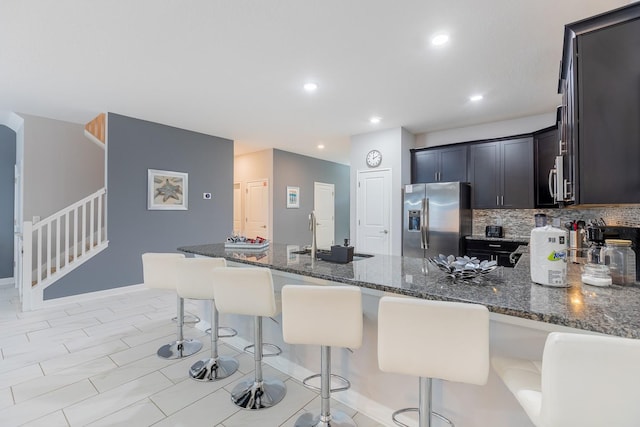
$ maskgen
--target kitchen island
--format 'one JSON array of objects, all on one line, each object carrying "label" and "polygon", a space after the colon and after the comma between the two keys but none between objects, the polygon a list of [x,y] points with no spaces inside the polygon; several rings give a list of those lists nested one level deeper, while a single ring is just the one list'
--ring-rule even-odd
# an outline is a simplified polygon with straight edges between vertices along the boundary
[{"label": "kitchen island", "polygon": [[273,270],[333,282],[348,284],[379,291],[434,300],[469,302],[485,305],[493,313],[605,334],[640,339],[640,287],[634,286],[625,287],[617,286],[602,288],[581,284],[580,279],[580,267],[576,263],[569,266],[569,288],[554,288],[534,284],[530,279],[528,255],[524,254],[514,268],[499,268],[474,282],[454,281],[425,259],[382,255],[359,259],[347,264],[339,264],[316,260],[312,263],[309,255],[295,253],[300,247],[276,243],[271,245],[265,250],[256,252],[235,250],[226,250],[224,244],[215,244],[181,247],[178,251],[210,257],[224,257],[229,261],[256,266],[266,267]]},{"label": "kitchen island", "polygon": [[[546,336],[552,331],[566,331],[580,333],[599,333],[636,338],[640,338],[640,287],[616,287],[598,288],[580,284],[579,265],[570,265],[570,288],[548,288],[530,282],[527,248],[522,246],[523,254],[514,269],[502,267],[471,283],[454,281],[426,260],[399,256],[354,257],[354,261],[345,265],[310,259],[309,254],[299,253],[301,247],[276,243],[261,251],[226,250],[223,243],[181,247],[179,251],[197,256],[224,257],[232,267],[266,267],[272,270],[276,292],[285,284],[301,284],[354,285],[363,288],[364,335],[362,348],[353,351],[337,348],[333,349],[332,372],[350,379],[352,386],[349,391],[332,394],[333,398],[364,413],[384,425],[393,426],[390,417],[394,410],[418,404],[418,379],[414,377],[383,373],[377,367],[377,311],[379,299],[384,295],[397,294],[426,299],[484,304],[491,312],[490,346],[492,356],[519,357],[541,359]],[[458,426],[475,427],[532,427],[531,422],[499,378],[492,371],[485,387],[448,382],[434,381],[434,409],[453,420]],[[320,364],[319,346],[290,346],[283,341],[279,315],[274,321],[263,321],[265,341],[280,345],[284,352],[278,357],[265,358],[266,363],[299,380],[318,371]],[[240,350],[252,340],[252,322],[244,316],[222,314],[221,323],[238,329],[239,337],[222,340]],[[203,302],[201,318],[208,319],[208,304]],[[447,330],[446,322],[435,326]],[[331,315],[331,307],[327,307],[327,315]]]}]

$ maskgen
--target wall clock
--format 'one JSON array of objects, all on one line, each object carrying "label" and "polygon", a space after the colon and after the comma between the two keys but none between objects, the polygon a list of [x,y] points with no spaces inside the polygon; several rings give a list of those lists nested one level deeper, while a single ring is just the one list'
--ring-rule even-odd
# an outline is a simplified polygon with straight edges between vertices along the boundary
[{"label": "wall clock", "polygon": [[374,150],[369,151],[366,157],[366,162],[369,167],[375,167],[379,166],[382,160],[382,155],[379,151],[374,149]]}]

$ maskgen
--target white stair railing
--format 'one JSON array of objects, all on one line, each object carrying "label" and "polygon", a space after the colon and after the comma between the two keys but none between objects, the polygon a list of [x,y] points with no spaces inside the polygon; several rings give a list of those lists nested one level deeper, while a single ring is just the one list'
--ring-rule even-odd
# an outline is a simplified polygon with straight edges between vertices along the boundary
[{"label": "white stair railing", "polygon": [[22,284],[23,310],[31,310],[42,303],[42,293],[44,289],[100,252],[108,246],[106,219],[106,189],[102,189],[34,224],[28,221],[23,224],[23,265]]}]

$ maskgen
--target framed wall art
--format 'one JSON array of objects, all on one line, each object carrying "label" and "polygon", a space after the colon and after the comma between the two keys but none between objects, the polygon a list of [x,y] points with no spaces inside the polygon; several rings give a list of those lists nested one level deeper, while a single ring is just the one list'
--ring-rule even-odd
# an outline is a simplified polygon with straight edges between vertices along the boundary
[{"label": "framed wall art", "polygon": [[300,194],[300,190],[299,187],[297,187],[287,186],[287,202],[286,207],[289,208],[299,208],[300,206],[299,198]]},{"label": "framed wall art", "polygon": [[148,195],[147,206],[148,210],[188,210],[188,174],[180,172],[148,169]]}]

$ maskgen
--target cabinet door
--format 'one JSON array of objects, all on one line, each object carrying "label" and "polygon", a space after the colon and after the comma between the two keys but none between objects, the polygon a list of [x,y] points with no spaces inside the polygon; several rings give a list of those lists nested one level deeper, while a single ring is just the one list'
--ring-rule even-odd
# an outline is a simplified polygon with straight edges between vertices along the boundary
[{"label": "cabinet door", "polygon": [[500,166],[499,162],[500,146],[499,142],[473,144],[469,148],[469,178],[472,188],[472,208],[481,209],[495,208],[499,207],[499,186]]},{"label": "cabinet door", "polygon": [[555,164],[555,158],[559,153],[559,134],[558,129],[554,128],[538,134],[534,136],[534,177],[535,207],[540,208],[553,208],[557,206],[549,190],[548,180],[550,170],[554,168]]},{"label": "cabinet door", "polygon": [[419,183],[432,183],[437,181],[438,163],[438,152],[435,150],[427,150],[423,151],[416,151],[412,152],[412,184]]},{"label": "cabinet door", "polygon": [[445,182],[467,182],[467,146],[462,145],[440,150],[440,171],[439,180]]},{"label": "cabinet door", "polygon": [[500,207],[513,209],[518,208],[525,209],[534,207],[534,202],[533,191],[534,187],[533,170],[533,137],[501,141],[501,172],[502,170],[501,182]]},{"label": "cabinet door", "polygon": [[577,37],[578,121],[579,203],[595,204],[640,203],[640,127],[639,123],[640,111],[640,18],[631,21],[583,34]]}]

